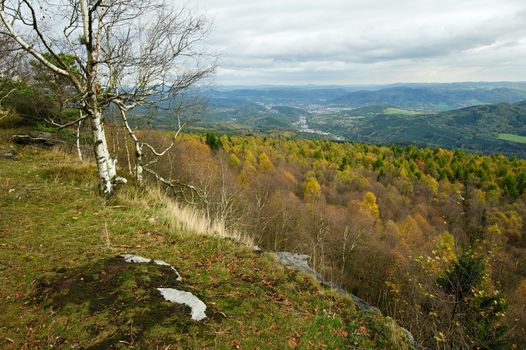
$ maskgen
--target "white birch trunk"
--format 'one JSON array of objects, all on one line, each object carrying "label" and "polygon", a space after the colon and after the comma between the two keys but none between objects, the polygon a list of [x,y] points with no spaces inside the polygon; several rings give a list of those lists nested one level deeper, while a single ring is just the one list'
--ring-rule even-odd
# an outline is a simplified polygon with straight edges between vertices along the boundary
[{"label": "white birch trunk", "polygon": [[129,175],[133,175],[132,167],[131,163],[131,159],[128,145],[128,141],[126,137],[125,138],[124,142],[125,146],[127,158],[128,170]]},{"label": "white birch trunk", "polygon": [[102,113],[99,111],[91,111],[92,115],[90,117],[92,128],[93,139],[95,156],[98,169],[99,181],[99,192],[105,196],[111,196],[113,193],[113,181],[116,175],[115,160],[111,158],[108,147],[104,130],[104,126],[102,118]]},{"label": "white birch trunk", "polygon": [[81,152],[80,141],[80,134],[82,123],[82,121],[79,121],[78,123],[76,135],[76,143],[78,156],[80,161],[82,162],[83,161],[82,150]]},{"label": "white birch trunk", "polygon": [[143,147],[135,136],[134,132],[132,138],[133,138],[135,146],[136,159],[135,170],[135,177],[136,181],[139,186],[142,186],[144,181],[143,180]]},{"label": "white birch trunk", "polygon": [[142,186],[143,184],[143,174],[142,157],[142,153],[139,157],[139,155],[137,155],[137,162],[135,171],[136,173],[136,180],[139,186]]}]

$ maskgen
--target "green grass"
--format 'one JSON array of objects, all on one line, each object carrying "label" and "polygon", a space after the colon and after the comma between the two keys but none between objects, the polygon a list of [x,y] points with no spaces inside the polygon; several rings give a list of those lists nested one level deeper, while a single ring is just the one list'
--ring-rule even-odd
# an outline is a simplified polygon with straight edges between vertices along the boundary
[{"label": "green grass", "polygon": [[384,111],[385,114],[390,115],[410,116],[415,116],[420,115],[423,113],[415,111],[391,107],[390,108],[386,108]]},{"label": "green grass", "polygon": [[[233,242],[186,232],[175,232],[160,220],[148,220],[157,215],[163,204],[146,202],[141,193],[132,187],[124,188],[115,199],[107,203],[96,195],[95,169],[92,165],[81,163],[63,152],[26,148],[17,150],[17,157],[13,160],[0,159],[0,323],[0,349],[80,348],[85,349],[127,349],[132,347],[140,349],[203,349],[211,348],[272,349],[300,348],[305,349],[409,349],[406,339],[392,321],[381,316],[357,311],[352,301],[320,287],[312,278],[283,268],[268,254],[256,255],[249,249]],[[190,320],[186,307],[164,301],[154,289],[158,286],[173,286],[194,293],[208,305],[206,320],[198,323]],[[167,269],[149,264],[135,265],[125,264],[115,256],[123,253],[133,253],[166,261],[175,266],[183,276],[183,282],[176,282]],[[10,147],[0,140],[0,150]]]},{"label": "green grass", "polygon": [[498,135],[498,139],[503,140],[519,143],[526,143],[526,136],[523,136],[512,134],[503,133]]}]

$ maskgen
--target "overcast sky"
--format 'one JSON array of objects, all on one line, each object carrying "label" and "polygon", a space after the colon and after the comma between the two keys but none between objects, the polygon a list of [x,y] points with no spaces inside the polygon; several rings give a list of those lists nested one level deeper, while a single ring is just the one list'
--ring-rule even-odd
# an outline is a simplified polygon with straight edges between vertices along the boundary
[{"label": "overcast sky", "polygon": [[526,80],[526,0],[266,0],[194,0],[197,7],[213,19],[213,28],[208,42],[212,49],[221,54],[220,67],[215,78],[216,84],[241,84],[245,85],[264,84],[358,84],[404,82],[496,81],[505,80]]}]

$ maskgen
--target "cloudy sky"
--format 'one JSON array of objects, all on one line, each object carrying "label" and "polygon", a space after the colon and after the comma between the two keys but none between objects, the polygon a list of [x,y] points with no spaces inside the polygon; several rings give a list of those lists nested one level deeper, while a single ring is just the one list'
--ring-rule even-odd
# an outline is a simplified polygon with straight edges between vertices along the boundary
[{"label": "cloudy sky", "polygon": [[220,68],[215,78],[217,84],[240,84],[244,85],[265,84],[358,84],[404,82],[496,81],[505,80],[526,80],[526,0],[270,0],[195,0],[195,6],[213,19],[213,28],[208,42],[212,49],[221,55]]}]

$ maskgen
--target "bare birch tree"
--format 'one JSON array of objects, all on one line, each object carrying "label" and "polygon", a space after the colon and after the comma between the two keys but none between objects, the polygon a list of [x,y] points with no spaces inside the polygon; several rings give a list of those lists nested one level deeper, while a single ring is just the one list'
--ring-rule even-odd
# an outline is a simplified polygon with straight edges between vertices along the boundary
[{"label": "bare birch tree", "polygon": [[[62,127],[76,125],[83,120],[88,120],[91,126],[94,152],[98,168],[99,192],[107,197],[113,193],[114,185],[127,181],[117,176],[116,161],[109,151],[104,125],[104,112],[112,104],[118,108],[123,123],[134,142],[138,167],[134,170],[136,177],[142,181],[143,147],[149,146],[140,142],[128,121],[127,113],[136,107],[154,104],[173,98],[213,71],[215,66],[200,49],[199,43],[204,39],[208,31],[206,18],[193,16],[189,10],[174,8],[168,0],[0,0],[0,18],[6,29],[1,33],[15,40],[19,46],[52,72],[68,79],[75,89],[82,113],[81,117]],[[63,60],[64,54],[74,56],[76,64],[72,67]],[[165,151],[150,149],[156,154],[161,154]]]}]

